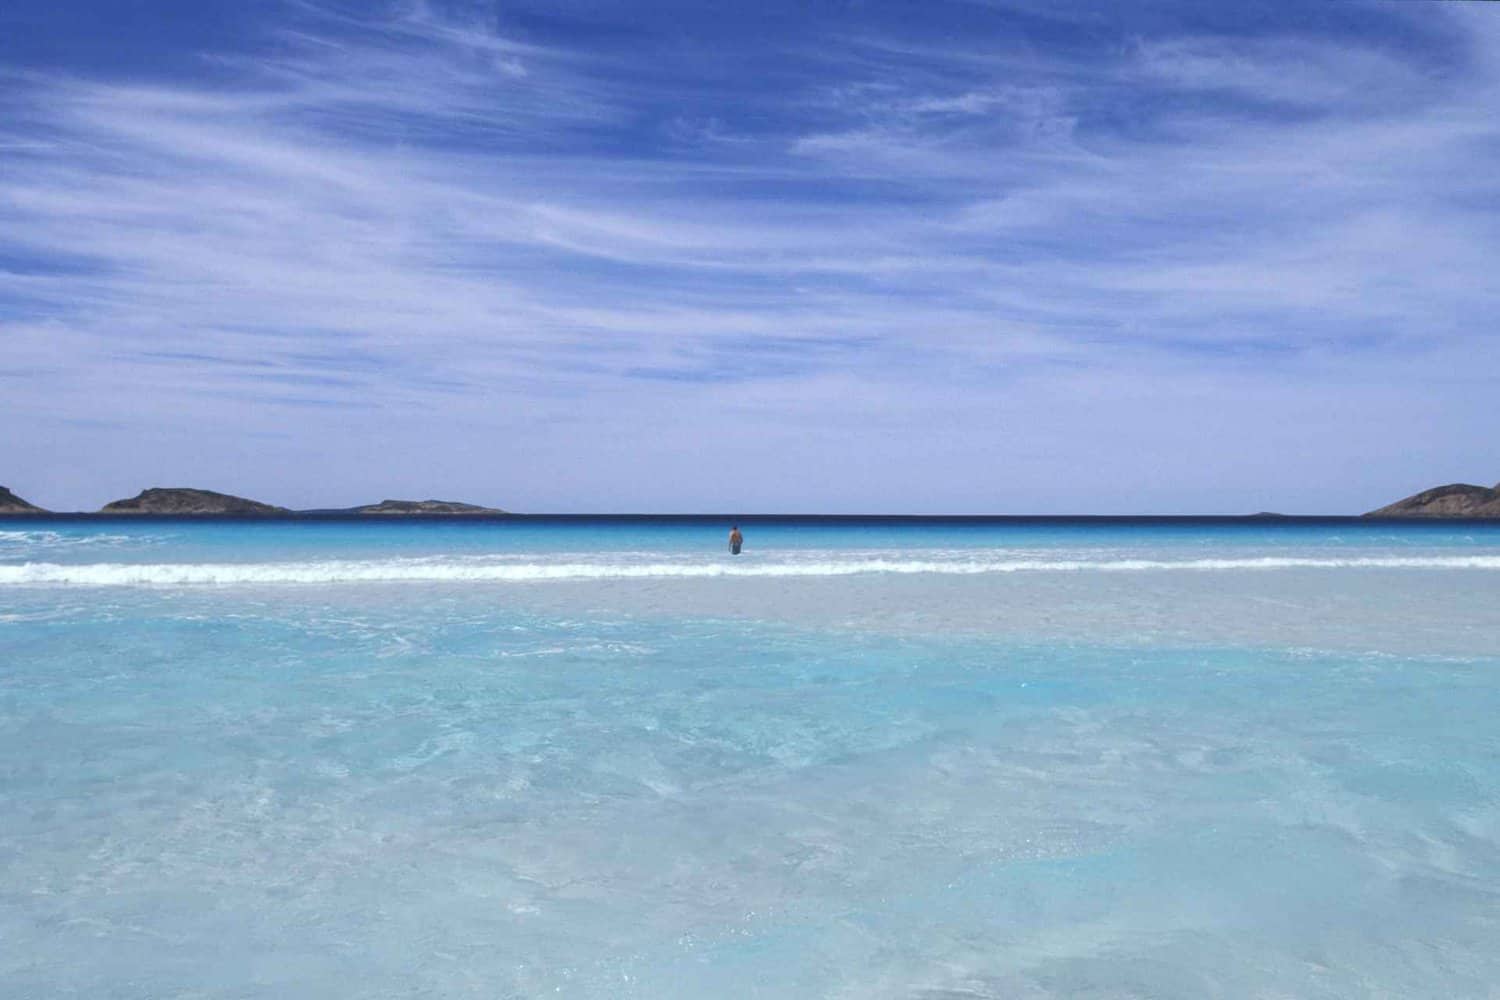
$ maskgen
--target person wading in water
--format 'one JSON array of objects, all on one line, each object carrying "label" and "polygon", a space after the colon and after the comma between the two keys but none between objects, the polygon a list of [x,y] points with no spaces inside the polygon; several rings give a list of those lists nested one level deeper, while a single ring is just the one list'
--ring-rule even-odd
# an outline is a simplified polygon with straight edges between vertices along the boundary
[{"label": "person wading in water", "polygon": [[729,537],[729,549],[732,555],[736,555],[740,554],[743,541],[743,537],[737,525],[733,525]]}]

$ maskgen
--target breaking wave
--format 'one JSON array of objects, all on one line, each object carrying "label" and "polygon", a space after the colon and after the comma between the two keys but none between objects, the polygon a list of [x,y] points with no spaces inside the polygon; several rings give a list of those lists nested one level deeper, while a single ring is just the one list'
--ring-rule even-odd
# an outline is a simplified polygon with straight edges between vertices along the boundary
[{"label": "breaking wave", "polygon": [[21,556],[41,550],[68,550],[89,547],[115,547],[130,544],[148,543],[157,540],[146,536],[134,536],[115,534],[75,534],[49,530],[0,530],[0,557],[15,555]]},{"label": "breaking wave", "polygon": [[419,559],[246,563],[115,563],[67,564],[36,562],[0,566],[0,586],[177,586],[467,582],[520,583],[569,580],[834,577],[868,575],[970,575],[1023,573],[1121,573],[1265,571],[1296,569],[1500,570],[1500,555],[1465,556],[1265,557],[1170,559],[1108,558],[1080,559],[1008,558],[896,559],[881,558],[790,561],[692,562],[688,561],[622,562],[589,561],[511,562]]}]

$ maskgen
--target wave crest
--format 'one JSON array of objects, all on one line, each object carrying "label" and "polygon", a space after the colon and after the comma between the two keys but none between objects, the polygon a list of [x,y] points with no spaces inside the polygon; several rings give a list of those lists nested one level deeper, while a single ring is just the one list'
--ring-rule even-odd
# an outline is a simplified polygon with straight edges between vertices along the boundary
[{"label": "wave crest", "polygon": [[1500,555],[1463,556],[1301,557],[1281,556],[1181,559],[1098,558],[1090,559],[1000,558],[938,559],[831,559],[796,562],[590,562],[586,561],[510,562],[395,560],[244,563],[113,563],[67,564],[37,562],[0,566],[0,586],[178,586],[476,582],[513,583],[576,580],[707,578],[728,577],[831,577],[865,575],[973,575],[1019,573],[1109,573],[1266,571],[1286,569],[1361,569],[1500,570]]}]

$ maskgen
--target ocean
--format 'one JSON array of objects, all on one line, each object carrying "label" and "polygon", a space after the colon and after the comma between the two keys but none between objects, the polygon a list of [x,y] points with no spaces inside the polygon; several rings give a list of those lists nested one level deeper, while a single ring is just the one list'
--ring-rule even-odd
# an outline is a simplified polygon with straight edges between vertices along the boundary
[{"label": "ocean", "polygon": [[0,996],[24,998],[480,997],[1193,998],[1496,997],[1500,989],[1500,524],[1283,521],[744,519],[745,553],[727,554],[728,519],[527,519],[362,521],[0,520]]}]

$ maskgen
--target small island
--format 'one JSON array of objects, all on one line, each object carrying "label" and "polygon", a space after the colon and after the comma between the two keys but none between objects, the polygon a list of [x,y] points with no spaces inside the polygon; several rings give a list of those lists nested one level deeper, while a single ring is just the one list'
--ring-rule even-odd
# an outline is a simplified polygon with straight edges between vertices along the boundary
[{"label": "small island", "polygon": [[[508,511],[458,501],[385,499],[377,503],[337,509],[296,510],[238,496],[204,489],[183,487],[167,488],[148,488],[133,497],[112,501],[95,513],[101,516],[117,515],[174,517],[189,516],[266,518],[413,517],[436,516],[506,516]],[[0,487],[0,515],[26,513],[51,514],[30,504]]]},{"label": "small island", "polygon": [[154,515],[283,516],[293,514],[289,509],[218,492],[192,488],[148,488],[134,497],[115,501],[105,505],[98,513],[105,514]]},{"label": "small island", "polygon": [[361,515],[384,516],[463,515],[502,515],[509,513],[503,510],[454,501],[435,500],[431,499],[418,501],[386,499],[378,503],[352,508],[347,512]]},{"label": "small island", "polygon": [[1500,518],[1500,484],[1493,488],[1460,483],[1431,488],[1365,514],[1366,518]]}]

